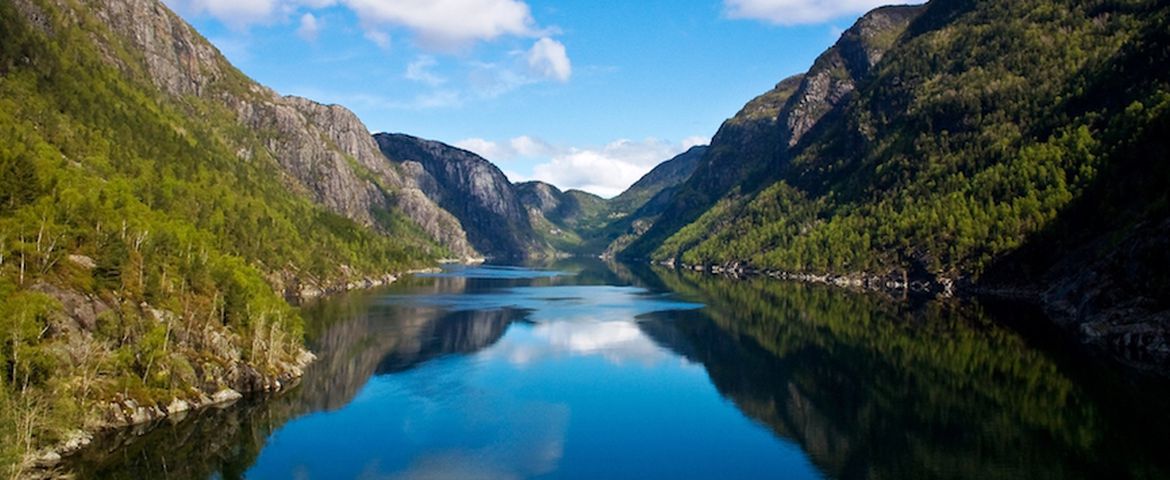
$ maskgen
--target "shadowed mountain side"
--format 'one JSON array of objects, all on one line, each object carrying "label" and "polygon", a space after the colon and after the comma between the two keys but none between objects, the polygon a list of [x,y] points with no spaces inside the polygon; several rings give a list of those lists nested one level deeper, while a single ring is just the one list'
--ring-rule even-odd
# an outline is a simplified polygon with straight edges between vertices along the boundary
[{"label": "shadowed mountain side", "polygon": [[[746,413],[779,434],[800,443],[818,465],[834,478],[1095,478],[1122,470],[1152,479],[1170,472],[1170,465],[1158,454],[1154,439],[1170,431],[1170,425],[1161,420],[1151,423],[1157,405],[1118,405],[1118,398],[1101,399],[1088,396],[1050,356],[1032,349],[1022,355],[1019,335],[989,320],[979,308],[931,302],[916,307],[835,289],[767,280],[732,281],[693,274],[659,271],[660,279],[688,297],[707,302],[706,310],[642,316],[640,327],[657,342],[704,366],[716,387]],[[1104,422],[1102,416],[1124,417],[1122,422]],[[924,399],[931,399],[920,408],[906,407]],[[1115,431],[1119,424],[1136,430]]]},{"label": "shadowed mountain side", "polygon": [[[1170,367],[1170,265],[1165,237],[1170,225],[1167,194],[1166,141],[1170,115],[1170,78],[1161,66],[1170,50],[1170,5],[1163,1],[1060,3],[1043,0],[976,2],[938,0],[912,9],[878,9],[865,16],[813,65],[778,115],[779,128],[766,141],[782,143],[773,153],[749,154],[768,145],[759,139],[727,144],[714,140],[709,159],[725,145],[757,172],[731,184],[677,193],[675,204],[692,197],[698,209],[670,208],[662,216],[686,225],[658,223],[621,255],[667,263],[840,278],[872,285],[898,285],[910,280],[940,291],[990,292],[1042,302],[1057,323],[1133,365],[1165,373]],[[688,185],[719,176],[700,167]]]},{"label": "shadowed mountain side", "polygon": [[483,255],[500,258],[522,258],[542,253],[544,248],[531,228],[526,210],[518,198],[516,189],[495,165],[473,153],[441,143],[401,134],[378,133],[374,138],[383,155],[413,178],[426,196],[455,216],[467,233],[469,241]]},{"label": "shadowed mountain side", "polygon": [[610,207],[617,215],[630,215],[642,208],[662,191],[682,184],[689,179],[701,163],[708,150],[708,146],[702,145],[692,147],[686,151],[658,165],[619,195],[609,200]]}]

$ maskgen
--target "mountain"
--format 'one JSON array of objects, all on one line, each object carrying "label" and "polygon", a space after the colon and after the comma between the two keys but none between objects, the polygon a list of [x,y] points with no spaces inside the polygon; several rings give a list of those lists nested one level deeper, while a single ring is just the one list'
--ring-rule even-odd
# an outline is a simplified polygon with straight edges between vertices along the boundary
[{"label": "mountain", "polygon": [[533,231],[559,252],[595,255],[599,250],[592,245],[590,241],[595,231],[602,227],[608,220],[611,208],[607,200],[595,195],[578,190],[562,191],[553,185],[538,180],[515,184],[521,202],[527,210]]},{"label": "mountain", "polygon": [[[264,156],[277,163],[288,187],[309,195],[317,203],[364,226],[372,227],[385,233],[396,234],[397,217],[405,217],[458,256],[471,253],[457,222],[422,195],[418,188],[384,160],[367,129],[353,113],[342,107],[322,105],[300,97],[282,96],[242,75],[219,52],[193,29],[155,0],[136,0],[125,2],[95,2],[91,4],[93,26],[106,26],[113,35],[93,38],[105,62],[116,67],[122,75],[153,84],[165,96],[164,101],[177,102],[191,114],[216,115],[220,126],[231,125],[241,130],[234,132],[224,129],[216,134],[239,159],[247,161]],[[30,11],[39,9],[32,0],[22,2]]]},{"label": "mountain", "polygon": [[658,165],[623,192],[609,201],[612,209],[619,214],[630,214],[641,208],[665,190],[672,189],[688,180],[698,167],[708,150],[706,145],[692,147],[685,152]]},{"label": "mountain", "polygon": [[1170,8],[1165,1],[1086,2],[935,0],[921,7],[883,7],[864,16],[804,74],[787,80],[722,125],[702,163],[654,225],[620,254],[629,258],[815,275],[846,276],[853,280],[884,284],[920,280],[948,290],[956,286],[1041,299],[1061,322],[1085,339],[1108,346],[1129,362],[1165,365],[1170,356],[1166,333],[1170,324],[1170,261],[1165,252],[1170,206],[1170,164],[1167,159],[1170,118],[1170,73],[1162,66],[1170,50]]},{"label": "mountain", "polygon": [[519,200],[516,189],[496,166],[476,154],[438,142],[416,138],[408,135],[380,133],[374,136],[380,151],[412,179],[426,196],[458,219],[472,246],[482,254],[502,258],[521,258],[541,252],[544,248],[532,232],[526,211]]},{"label": "mountain", "polygon": [[0,365],[0,466],[19,472],[28,465],[17,461],[32,450],[65,440],[66,431],[144,420],[242,392],[276,389],[298,375],[306,360],[300,315],[282,298],[385,282],[396,272],[431,265],[440,257],[476,255],[459,220],[427,197],[415,176],[386,159],[364,125],[348,109],[280,95],[240,74],[212,45],[157,0],[13,0],[0,3],[0,267]]},{"label": "mountain", "polygon": [[[602,257],[611,258],[645,233],[658,219],[660,214],[671,206],[681,186],[693,177],[710,150],[708,146],[695,146],[683,153],[659,165],[646,174],[622,194],[610,200],[610,208],[614,211],[611,216],[612,220],[603,230],[595,235],[598,239],[592,243],[595,248],[602,248]],[[702,172],[696,178],[707,178],[707,172]]]},{"label": "mountain", "polygon": [[664,222],[657,222],[627,248],[625,256],[646,256],[676,232],[694,221],[728,193],[750,192],[773,177],[773,173],[790,157],[792,148],[819,120],[848,99],[909,24],[925,8],[918,6],[881,7],[863,16],[829,49],[818,57],[808,72],[784,79],[771,90],[754,99],[721,126],[694,175],[681,187],[663,211]]}]

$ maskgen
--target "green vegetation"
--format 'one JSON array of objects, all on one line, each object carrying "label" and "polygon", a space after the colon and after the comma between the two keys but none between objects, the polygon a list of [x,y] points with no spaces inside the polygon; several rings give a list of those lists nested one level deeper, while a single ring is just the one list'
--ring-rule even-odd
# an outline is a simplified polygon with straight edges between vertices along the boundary
[{"label": "green vegetation", "polygon": [[527,210],[529,226],[543,242],[557,252],[579,254],[597,254],[605,248],[599,236],[599,232],[608,225],[615,214],[611,202],[593,194],[578,190],[570,190],[562,192],[554,186],[541,182],[526,182],[516,185],[521,204]]},{"label": "green vegetation", "polygon": [[[357,276],[395,271],[428,262],[442,253],[408,221],[387,212],[381,234],[334,214],[293,193],[282,181],[278,166],[265,150],[263,135],[243,127],[224,106],[199,98],[172,99],[159,92],[143,72],[141,56],[108,39],[118,38],[80,6],[63,12],[48,2],[33,2],[47,13],[49,33],[24,22],[12,1],[0,3],[0,144],[0,333],[0,451],[0,465],[14,475],[21,472],[21,455],[61,440],[68,430],[100,423],[99,411],[112,400],[132,399],[142,405],[153,405],[282,374],[302,350],[302,320],[275,289],[296,281],[326,286]],[[245,92],[249,81],[234,70],[213,88]],[[236,155],[242,145],[254,153],[247,160]]]},{"label": "green vegetation", "polygon": [[[854,98],[821,122],[788,155],[783,168],[771,168],[771,178],[755,186],[743,182],[694,221],[654,244],[653,259],[678,259],[687,264],[745,263],[762,268],[811,273],[892,272],[907,270],[944,276],[981,275],[997,260],[1055,227],[1089,190],[1105,190],[1110,198],[1124,197],[1125,187],[1117,178],[1146,175],[1165,179],[1165,159],[1131,162],[1124,173],[1105,176],[1126,152],[1138,148],[1165,151],[1149,131],[1163,131],[1170,114],[1170,81],[1157,61],[1136,58],[1166,50],[1167,8],[1153,0],[1059,2],[1030,0],[1014,2],[932,2],[858,88]],[[1121,223],[1100,228],[1123,230],[1148,218],[1143,205]],[[1166,205],[1166,192],[1153,190],[1139,204]],[[753,159],[755,145],[714,145],[711,149],[737,148]],[[778,160],[768,157],[756,159],[763,164]]]},{"label": "green vegetation", "polygon": [[[1063,365],[1058,354],[1036,346],[995,319],[987,306],[950,300],[906,301],[821,286],[756,278],[733,280],[699,273],[656,269],[638,275],[707,306],[701,311],[689,312],[691,319],[672,312],[660,325],[651,317],[642,319],[649,334],[662,330],[661,342],[683,344],[681,351],[704,365],[716,387],[749,415],[798,444],[833,478],[1098,478],[1104,476],[1162,478],[1170,471],[1157,442],[1170,427],[1161,413],[1160,389],[1145,390],[1134,385],[1092,383],[1115,375],[1083,375],[1084,367]],[[1010,315],[1018,319],[1031,315],[1013,305]]]}]

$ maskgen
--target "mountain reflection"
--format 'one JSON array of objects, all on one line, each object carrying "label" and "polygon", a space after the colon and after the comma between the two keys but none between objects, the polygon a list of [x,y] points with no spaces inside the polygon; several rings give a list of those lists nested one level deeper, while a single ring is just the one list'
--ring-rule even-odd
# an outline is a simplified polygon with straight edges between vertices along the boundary
[{"label": "mountain reflection", "polygon": [[[596,443],[606,457],[627,453],[634,462],[614,466],[633,476],[639,461],[654,463],[653,450],[671,445],[642,445],[646,453],[610,450],[629,436],[671,431],[678,417],[624,418],[630,425],[652,425],[645,431],[606,422],[612,415],[629,415],[622,402],[646,402],[653,409],[715,416],[720,405],[766,441],[800,446],[808,474],[842,478],[1168,478],[1170,467],[1160,448],[1170,436],[1163,385],[1120,376],[1058,346],[1046,345],[1007,326],[1043,322],[1020,308],[994,309],[972,302],[903,300],[767,279],[731,279],[638,266],[578,262],[551,266],[558,274],[492,267],[406,279],[389,289],[355,293],[304,306],[309,342],[317,357],[298,386],[282,395],[192,414],[192,419],[115,433],[72,460],[79,478],[235,478],[284,475],[301,448],[336,448],[365,463],[317,473],[371,478],[556,477],[572,468],[572,446]],[[633,379],[653,381],[666,376],[672,380],[652,386],[632,383],[646,394],[634,397],[620,387]],[[694,465],[731,455],[710,444],[710,452],[692,451]],[[703,397],[686,383],[693,377],[715,402],[711,405],[683,396]],[[394,448],[370,453],[371,445],[347,437],[386,440]],[[791,471],[741,470],[748,477],[786,475]],[[588,389],[576,400],[560,396],[580,384]],[[607,470],[580,470],[578,478],[605,477]],[[265,443],[283,430],[280,448],[265,449]],[[682,477],[718,476],[719,472],[682,471]],[[610,386],[588,387],[596,373]],[[649,390],[686,385],[672,395]],[[392,461],[382,456],[401,450],[406,457]],[[591,428],[617,437],[593,438]],[[670,444],[671,432],[655,441]]]},{"label": "mountain reflection", "polygon": [[876,295],[855,294],[829,288],[764,279],[730,280],[690,273],[641,269],[638,277],[707,304],[703,311],[651,314],[640,325],[651,338],[688,359],[703,364],[716,388],[745,413],[784,437],[796,440],[822,470],[833,478],[1105,478],[1124,471],[1136,477],[1166,478],[1170,471],[1159,447],[1167,437],[1166,419],[1149,393],[1131,398],[1132,389],[1088,392],[1043,351],[1029,347],[1020,335],[990,320],[978,305],[936,301],[917,306]]},{"label": "mountain reflection", "polygon": [[482,311],[462,311],[444,315],[429,323],[426,330],[404,342],[384,355],[377,367],[375,374],[389,374],[407,370],[423,362],[449,354],[470,354],[485,348],[497,342],[503,335],[508,326],[524,317],[525,312],[512,309]]}]

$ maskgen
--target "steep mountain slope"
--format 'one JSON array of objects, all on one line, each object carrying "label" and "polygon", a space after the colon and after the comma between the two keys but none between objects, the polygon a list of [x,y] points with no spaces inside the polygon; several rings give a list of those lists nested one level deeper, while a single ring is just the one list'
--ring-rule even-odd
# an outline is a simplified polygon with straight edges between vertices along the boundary
[{"label": "steep mountain slope", "polygon": [[538,253],[544,249],[532,233],[526,211],[518,199],[516,190],[503,173],[493,164],[473,153],[438,142],[421,139],[407,135],[380,133],[374,137],[383,155],[399,166],[412,178],[426,196],[456,217],[467,234],[469,242],[481,253],[497,258],[521,258]]},{"label": "steep mountain slope", "polygon": [[[385,216],[392,211],[404,214],[457,255],[471,252],[456,221],[428,200],[412,183],[384,161],[368,131],[352,112],[338,106],[326,106],[298,97],[283,97],[245,77],[233,67],[201,36],[156,0],[132,0],[124,2],[88,2],[97,20],[108,26],[123,44],[117,45],[95,38],[107,61],[116,64],[123,74],[142,75],[174,100],[191,105],[192,113],[206,114],[211,109],[232,114],[245,131],[227,138],[236,155],[243,160],[266,154],[280,165],[295,188],[303,188],[318,202],[337,213],[365,225],[391,232],[395,221]],[[142,53],[142,59],[119,58],[118,48]],[[210,103],[202,106],[199,99]]]},{"label": "steep mountain slope", "polygon": [[[664,217],[684,219],[685,226],[660,222],[625,254],[699,265],[745,265],[754,268],[816,274],[908,275],[944,285],[975,282],[1000,288],[1035,285],[1080,332],[1104,342],[1139,350],[1156,363],[1169,359],[1165,242],[1167,207],[1166,125],[1170,109],[1170,82],[1161,61],[1166,58],[1169,5],[1165,1],[993,2],[935,0],[914,14],[866,33],[864,18],[815,64],[779,114],[776,130],[762,140],[713,142],[712,153],[724,146],[760,173],[726,188],[699,188],[706,174],[702,166]],[[833,80],[846,78],[850,86],[833,88]],[[870,48],[853,49],[851,35]],[[767,155],[760,151],[778,143],[781,147]]]},{"label": "steep mountain slope", "polygon": [[189,26],[155,0],[15,0],[0,2],[0,269],[0,363],[7,366],[0,375],[0,468],[23,469],[18,458],[34,449],[60,441],[70,429],[144,420],[232,395],[227,389],[250,391],[276,388],[298,374],[305,361],[299,315],[281,297],[383,281],[390,273],[429,264],[443,255],[474,253],[454,217],[438,207],[381,155],[365,127],[346,109],[278,95],[245,77]]},{"label": "steep mountain slope", "polygon": [[619,215],[628,215],[641,208],[664,190],[671,189],[687,181],[698,167],[708,149],[707,145],[693,147],[673,158],[658,165],[619,195],[609,200],[612,210]]},{"label": "steep mountain slope", "polygon": [[594,246],[603,250],[602,256],[611,258],[645,233],[658,219],[662,212],[671,207],[682,186],[692,178],[703,163],[709,150],[708,146],[697,146],[659,165],[624,192],[610,201],[611,208],[614,212],[611,221],[602,231],[595,235]]},{"label": "steep mountain slope", "polygon": [[704,159],[694,174],[677,192],[660,217],[665,220],[656,222],[624,251],[624,256],[635,258],[646,257],[669,237],[710,209],[729,192],[733,195],[749,193],[763,186],[792,155],[791,149],[824,117],[852,97],[858,85],[870,77],[873,68],[909,24],[924,8],[917,6],[881,7],[865,15],[843,34],[834,46],[818,57],[808,72],[782,80],[774,89],[752,100],[739,112],[719,128]]}]

